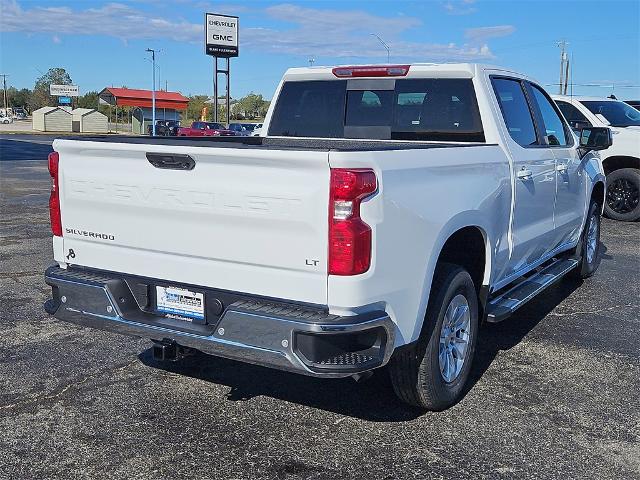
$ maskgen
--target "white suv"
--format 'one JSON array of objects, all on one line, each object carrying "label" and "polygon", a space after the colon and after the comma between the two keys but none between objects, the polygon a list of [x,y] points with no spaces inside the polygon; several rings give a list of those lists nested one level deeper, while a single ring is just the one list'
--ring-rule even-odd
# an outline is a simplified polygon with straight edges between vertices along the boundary
[{"label": "white suv", "polygon": [[609,98],[565,96],[554,95],[553,98],[573,129],[577,129],[587,126],[610,126],[613,136],[613,145],[600,153],[607,180],[607,193],[604,212],[609,218],[626,221],[635,221],[640,219],[640,112],[624,102]]}]

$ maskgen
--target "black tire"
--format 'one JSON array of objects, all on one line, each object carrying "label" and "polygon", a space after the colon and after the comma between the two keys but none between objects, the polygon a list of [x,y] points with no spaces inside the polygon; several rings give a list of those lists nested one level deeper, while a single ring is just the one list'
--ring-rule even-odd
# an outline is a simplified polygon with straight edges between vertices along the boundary
[{"label": "black tire", "polygon": [[615,170],[607,175],[607,193],[604,208],[604,214],[609,218],[621,221],[636,221],[640,219],[640,170],[633,168],[624,168]]},{"label": "black tire", "polygon": [[[441,411],[453,405],[460,399],[471,369],[477,336],[478,324],[478,303],[477,294],[472,280],[468,272],[459,266],[445,263],[438,265],[434,276],[432,290],[426,313],[422,334],[417,343],[397,353],[389,362],[389,372],[395,393],[404,403],[434,411]],[[459,294],[463,295],[468,303],[470,318],[467,352],[459,374],[452,382],[446,382],[440,370],[439,356],[440,334],[446,311],[451,301]]]},{"label": "black tire", "polygon": [[[600,241],[601,219],[601,207],[596,201],[592,200],[589,207],[587,216],[578,246],[576,248],[576,256],[579,260],[579,264],[573,272],[575,278],[585,279],[593,275],[596,271],[600,263],[600,256],[601,246]],[[595,252],[589,254],[588,246],[590,225],[593,220],[596,230],[596,241]]]}]

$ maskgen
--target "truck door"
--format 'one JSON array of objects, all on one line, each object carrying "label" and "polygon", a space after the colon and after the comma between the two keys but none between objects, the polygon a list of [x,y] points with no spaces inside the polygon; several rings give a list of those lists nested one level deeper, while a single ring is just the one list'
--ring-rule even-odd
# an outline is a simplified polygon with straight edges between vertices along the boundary
[{"label": "truck door", "polygon": [[506,131],[504,138],[513,162],[513,185],[514,195],[512,211],[511,239],[512,243],[510,260],[507,268],[503,273],[503,277],[507,277],[535,262],[552,250],[551,242],[554,230],[554,207],[556,184],[556,174],[555,159],[548,146],[544,144],[536,128],[535,114],[526,91],[525,82],[520,79],[492,76],[491,80],[502,114]]},{"label": "truck door", "polygon": [[556,193],[554,219],[555,234],[552,244],[554,248],[567,243],[575,243],[580,235],[586,202],[586,184],[581,163],[581,159],[575,146],[576,141],[569,127],[562,117],[558,108],[543,90],[537,85],[530,83],[529,90],[537,108],[538,116],[538,122],[542,127],[545,139],[556,160]]}]

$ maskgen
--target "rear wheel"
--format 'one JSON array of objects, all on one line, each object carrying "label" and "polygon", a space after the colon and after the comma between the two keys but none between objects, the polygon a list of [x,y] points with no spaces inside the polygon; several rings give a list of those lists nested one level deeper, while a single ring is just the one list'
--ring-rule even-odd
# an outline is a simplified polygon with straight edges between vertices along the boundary
[{"label": "rear wheel", "polygon": [[442,263],[438,268],[434,278],[432,292],[425,318],[425,323],[421,337],[416,344],[394,356],[388,366],[394,390],[400,399],[411,405],[433,410],[443,410],[456,403],[461,396],[470,371],[475,349],[478,324],[478,305],[477,296],[473,282],[468,272],[456,265]]},{"label": "rear wheel", "polygon": [[607,175],[607,193],[604,208],[605,215],[609,218],[622,221],[635,221],[640,219],[640,170],[632,168],[624,168],[615,170]]}]

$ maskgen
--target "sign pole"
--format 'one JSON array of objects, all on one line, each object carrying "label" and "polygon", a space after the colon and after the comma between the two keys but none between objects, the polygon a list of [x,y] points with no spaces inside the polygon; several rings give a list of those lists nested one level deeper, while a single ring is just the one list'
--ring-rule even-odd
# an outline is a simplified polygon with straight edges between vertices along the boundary
[{"label": "sign pole", "polygon": [[226,123],[228,128],[230,121],[230,59],[228,56],[226,59]]},{"label": "sign pole", "polygon": [[213,121],[218,123],[218,58],[216,55],[214,58],[214,104],[213,106],[214,110],[214,114]]}]

